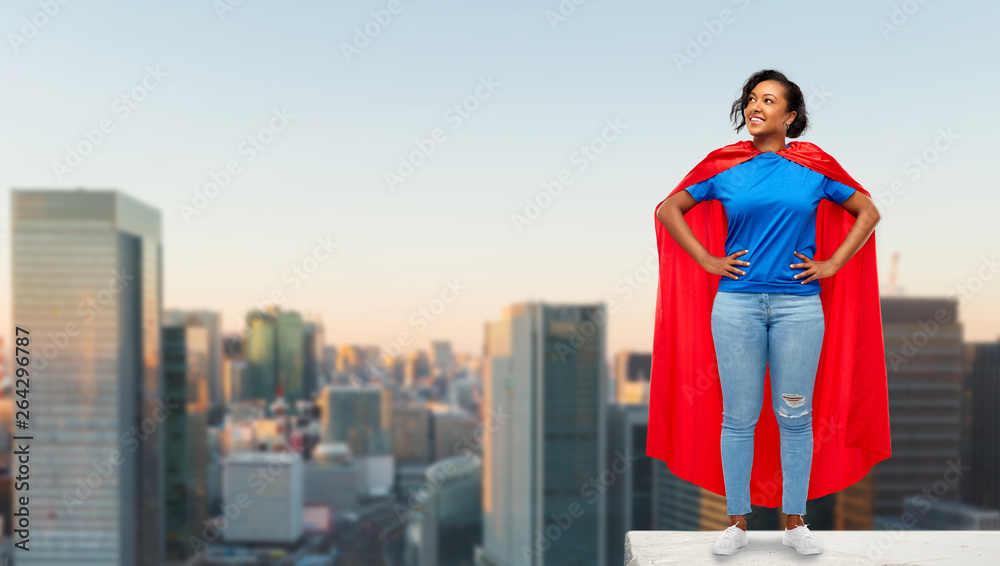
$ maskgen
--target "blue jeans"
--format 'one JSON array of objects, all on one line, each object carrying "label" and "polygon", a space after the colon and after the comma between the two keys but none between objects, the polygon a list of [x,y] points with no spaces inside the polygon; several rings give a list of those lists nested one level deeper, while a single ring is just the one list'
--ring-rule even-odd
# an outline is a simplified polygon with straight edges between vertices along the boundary
[{"label": "blue jeans", "polygon": [[761,413],[766,368],[770,368],[771,403],[780,431],[780,449],[783,484],[783,513],[804,515],[813,454],[812,397],[825,330],[824,317],[820,295],[797,295],[784,293],[716,292],[711,315],[711,327],[716,351],[723,398],[723,418],[721,438],[721,454],[729,515],[742,515],[751,513],[749,485],[753,458],[755,425]]}]

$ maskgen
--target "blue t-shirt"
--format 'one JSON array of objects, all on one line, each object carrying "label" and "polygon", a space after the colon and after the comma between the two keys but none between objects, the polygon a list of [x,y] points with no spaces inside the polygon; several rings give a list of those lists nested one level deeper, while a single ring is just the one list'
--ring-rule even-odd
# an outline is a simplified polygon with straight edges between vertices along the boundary
[{"label": "blue t-shirt", "polygon": [[686,189],[696,201],[717,200],[724,206],[728,224],[728,233],[725,244],[725,256],[744,250],[750,250],[736,259],[749,262],[750,266],[736,265],[747,274],[736,280],[720,274],[718,291],[735,292],[785,293],[799,295],[820,294],[819,279],[803,284],[792,277],[807,270],[803,267],[792,269],[790,265],[804,262],[792,252],[798,252],[813,260],[826,258],[816,258],[815,227],[819,201],[824,198],[839,204],[855,193],[854,189],[772,152],[762,152],[750,159]]}]

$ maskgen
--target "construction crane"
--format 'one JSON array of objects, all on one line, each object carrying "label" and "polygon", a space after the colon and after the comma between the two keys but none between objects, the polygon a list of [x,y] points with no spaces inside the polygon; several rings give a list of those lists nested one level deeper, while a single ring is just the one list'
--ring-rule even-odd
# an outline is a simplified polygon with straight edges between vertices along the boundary
[{"label": "construction crane", "polygon": [[899,252],[894,252],[891,266],[889,286],[890,290],[890,296],[897,296],[898,291],[896,286],[897,276],[897,272],[899,256]]}]

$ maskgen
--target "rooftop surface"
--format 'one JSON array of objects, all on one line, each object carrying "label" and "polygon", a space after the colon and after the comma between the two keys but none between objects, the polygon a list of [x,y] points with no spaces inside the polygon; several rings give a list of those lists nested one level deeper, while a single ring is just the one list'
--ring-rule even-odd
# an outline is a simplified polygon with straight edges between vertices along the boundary
[{"label": "rooftop surface", "polygon": [[783,531],[779,530],[748,531],[749,543],[732,556],[714,555],[711,548],[721,531],[631,531],[626,534],[625,551],[625,566],[712,564],[752,565],[811,564],[867,566],[871,565],[1000,566],[1000,531],[811,531],[824,544],[825,552],[818,555],[800,555],[793,549],[782,544]]}]

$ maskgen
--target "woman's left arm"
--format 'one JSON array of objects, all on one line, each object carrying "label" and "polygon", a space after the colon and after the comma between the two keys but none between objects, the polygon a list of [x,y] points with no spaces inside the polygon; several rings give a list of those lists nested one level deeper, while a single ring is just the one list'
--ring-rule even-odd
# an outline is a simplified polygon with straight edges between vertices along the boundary
[{"label": "woman's left arm", "polygon": [[867,240],[881,219],[881,214],[871,198],[859,191],[855,191],[853,195],[839,204],[857,219],[840,246],[826,261],[813,261],[798,252],[793,253],[807,263],[793,264],[792,268],[808,268],[807,270],[796,275],[795,279],[810,276],[801,283],[807,283],[813,280],[834,275],[837,271],[851,259]]}]

